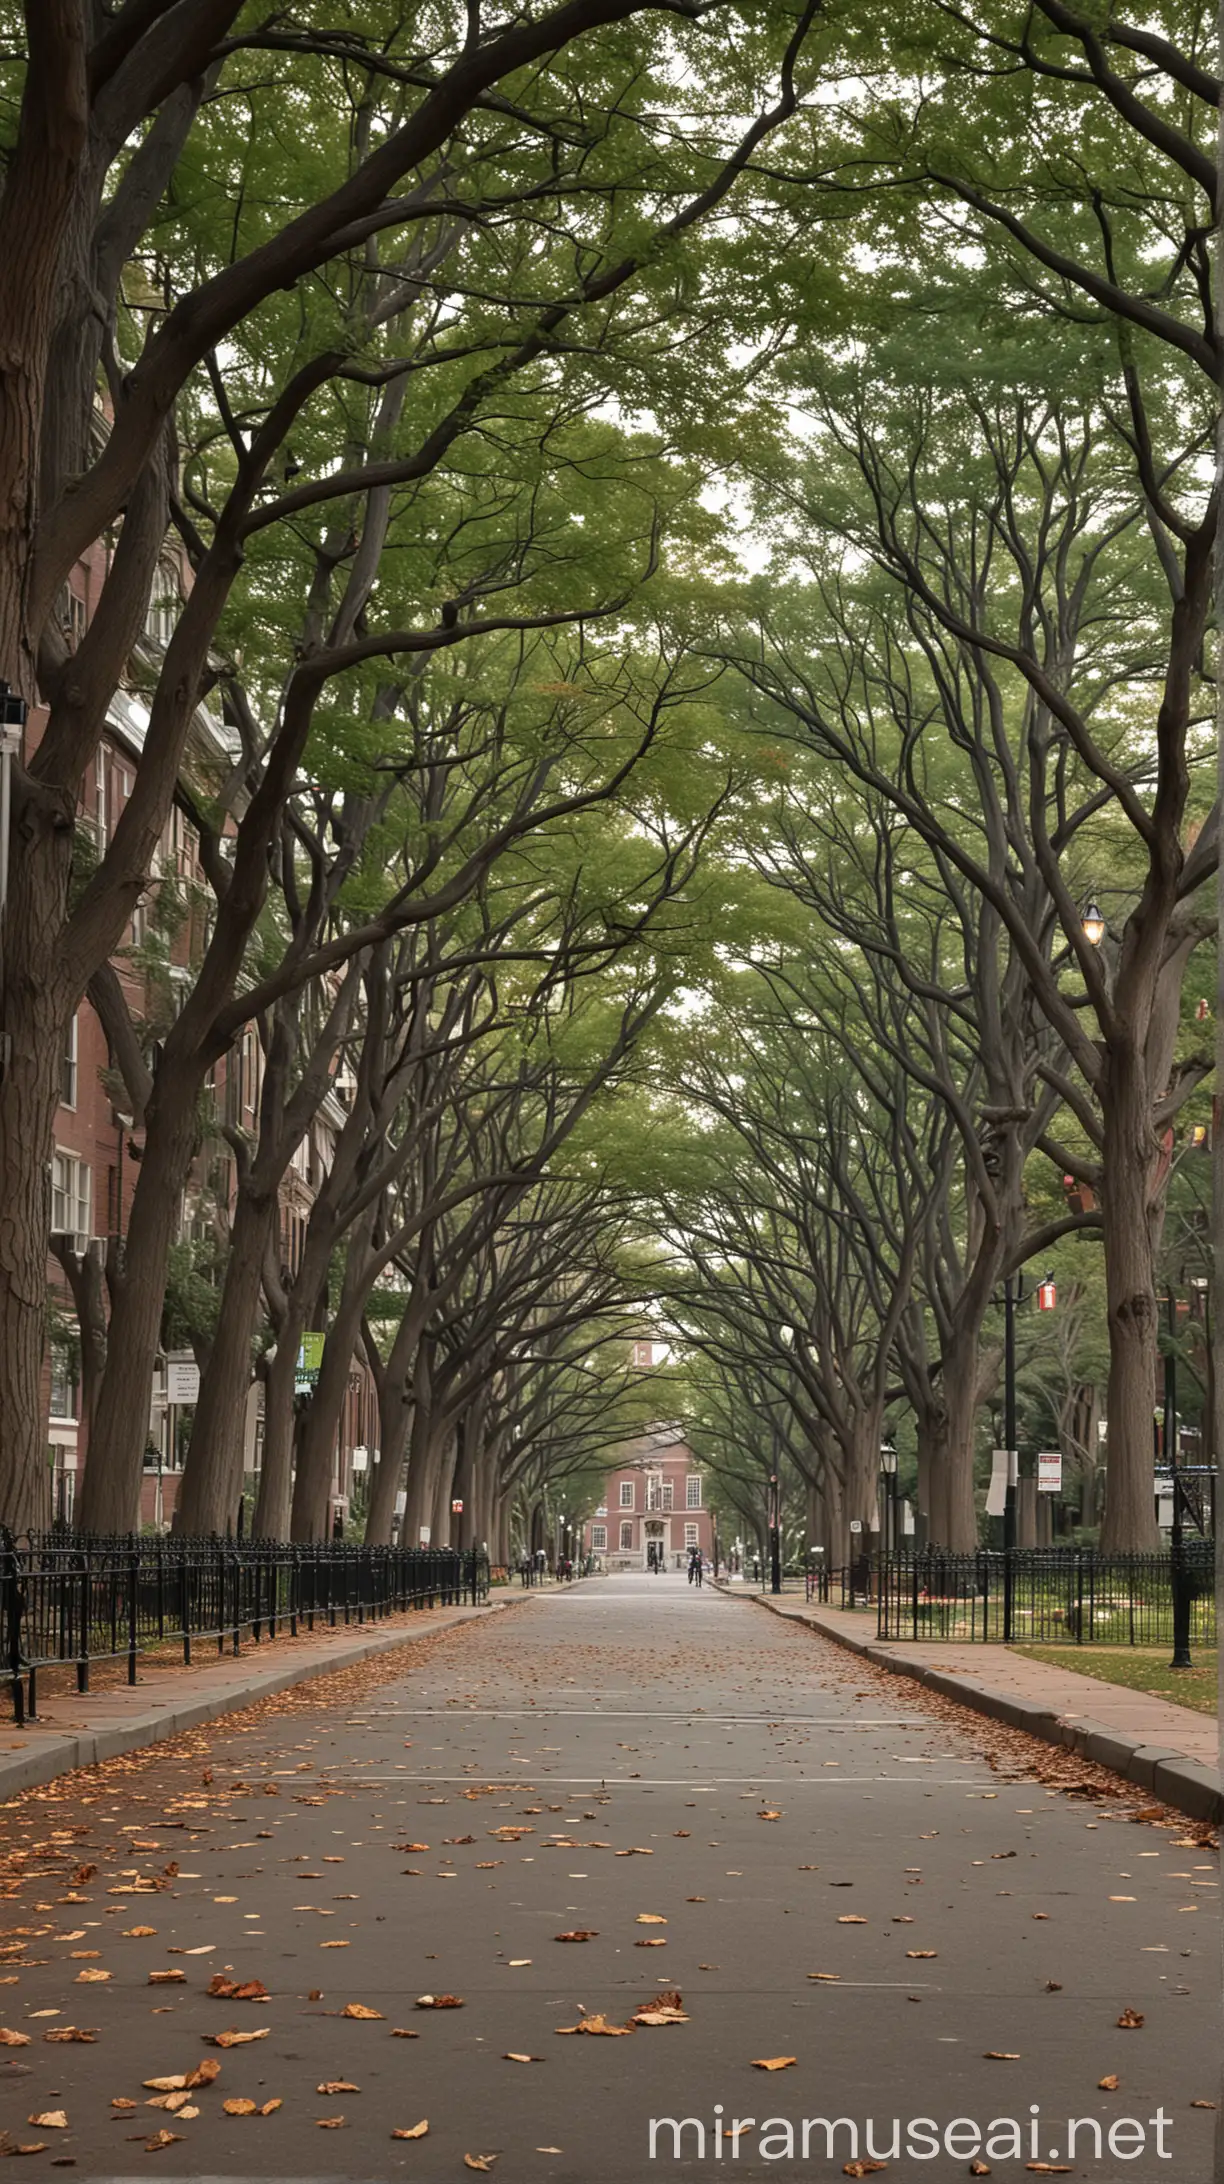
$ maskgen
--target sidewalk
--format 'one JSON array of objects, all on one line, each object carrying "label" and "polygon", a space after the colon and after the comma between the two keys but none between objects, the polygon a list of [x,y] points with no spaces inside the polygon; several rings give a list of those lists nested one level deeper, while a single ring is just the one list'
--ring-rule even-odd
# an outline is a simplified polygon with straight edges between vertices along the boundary
[{"label": "sidewalk", "polygon": [[533,1595],[508,1589],[481,1605],[415,1610],[376,1625],[338,1627],[248,1646],[240,1656],[217,1656],[191,1668],[145,1665],[135,1687],[117,1683],[87,1694],[40,1691],[38,1719],[22,1729],[0,1720],[0,1803],[66,1773],[152,1745],[302,1683],[424,1640],[461,1624],[485,1619]]},{"label": "sidewalk", "polygon": [[1219,1730],[1212,1718],[1130,1689],[1102,1683],[1026,1657],[1002,1646],[884,1642],[873,1636],[873,1616],[754,1593],[742,1594],[786,1619],[803,1623],[877,1665],[920,1682],[965,1705],[1113,1770],[1194,1819],[1216,1823],[1224,1817],[1219,1761]]}]

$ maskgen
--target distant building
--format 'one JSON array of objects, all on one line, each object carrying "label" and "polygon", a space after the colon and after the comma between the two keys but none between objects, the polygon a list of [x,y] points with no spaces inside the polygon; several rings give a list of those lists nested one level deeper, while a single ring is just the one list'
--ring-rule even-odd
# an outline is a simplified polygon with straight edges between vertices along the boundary
[{"label": "distant building", "polygon": [[713,1524],[706,1502],[706,1483],[701,1467],[676,1428],[659,1424],[623,1446],[616,1467],[608,1473],[601,1505],[586,1526],[586,1546],[610,1569],[648,1569],[652,1544],[668,1569],[684,1569],[693,1546],[699,1547],[706,1558],[713,1558]]}]

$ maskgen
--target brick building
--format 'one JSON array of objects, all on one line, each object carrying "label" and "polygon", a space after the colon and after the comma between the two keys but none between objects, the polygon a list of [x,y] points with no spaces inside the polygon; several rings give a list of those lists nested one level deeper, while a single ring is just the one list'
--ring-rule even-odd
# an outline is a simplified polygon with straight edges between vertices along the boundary
[{"label": "brick building", "polygon": [[662,1554],[667,1569],[684,1569],[694,1545],[712,1560],[714,1524],[706,1504],[706,1482],[697,1460],[676,1428],[659,1424],[624,1446],[615,1467],[609,1471],[600,1505],[585,1526],[584,1546],[610,1569],[648,1569],[651,1547]]}]

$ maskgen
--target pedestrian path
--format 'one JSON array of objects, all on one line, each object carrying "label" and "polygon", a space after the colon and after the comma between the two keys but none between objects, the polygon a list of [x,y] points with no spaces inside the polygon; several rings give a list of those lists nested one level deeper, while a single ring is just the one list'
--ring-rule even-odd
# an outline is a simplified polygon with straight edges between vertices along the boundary
[{"label": "pedestrian path", "polygon": [[1219,1725],[1212,1717],[1127,1687],[1111,1685],[1032,1658],[1006,1647],[877,1640],[870,1615],[756,1593],[739,1597],[755,1600],[783,1617],[800,1622],[899,1675],[922,1681],[980,1710],[1112,1768],[1195,1817],[1217,1821],[1222,1815]]},{"label": "pedestrian path", "polygon": [[506,1593],[485,1605],[414,1610],[379,1623],[328,1626],[247,1646],[240,1654],[205,1652],[199,1640],[191,1667],[141,1660],[136,1685],[109,1681],[86,1693],[48,1688],[63,1672],[44,1673],[39,1688],[37,1717],[20,1728],[0,1718],[0,1802],[70,1771],[155,1744],[296,1685],[420,1640],[512,1603],[522,1595]]},{"label": "pedestrian path", "polygon": [[990,1764],[999,1732],[958,1712],[951,1720],[826,1637],[676,1577],[640,1574],[525,1597],[513,1613],[486,1615],[245,1714],[59,1783],[0,1812],[0,1874],[8,1915],[0,1989],[2,2129],[34,2166],[71,2162],[89,2179],[387,2179],[446,2184],[475,2170],[514,2184],[626,2184],[731,2166],[743,2184],[785,2175],[962,2178],[976,2156],[1000,2178],[1038,2162],[1107,2184],[1127,2174],[1207,2184],[1219,2052],[1217,1861],[1167,1816],[1131,1824],[1143,1797],[1084,1801],[1040,1779],[1044,1753],[1015,1737],[1005,1765]]}]

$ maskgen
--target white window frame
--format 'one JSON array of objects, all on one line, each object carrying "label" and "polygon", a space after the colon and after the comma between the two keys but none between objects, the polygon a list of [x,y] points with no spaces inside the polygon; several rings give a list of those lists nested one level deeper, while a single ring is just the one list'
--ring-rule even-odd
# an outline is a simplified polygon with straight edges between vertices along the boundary
[{"label": "white window frame", "polygon": [[95,804],[94,829],[96,845],[99,855],[104,854],[108,846],[109,837],[108,820],[108,773],[109,763],[106,745],[100,745],[95,756]]},{"label": "white window frame", "polygon": [[56,1147],[52,1161],[52,1230],[87,1238],[91,1235],[92,1191],[92,1172],[87,1162],[76,1152]]},{"label": "white window frame", "polygon": [[703,1505],[702,1497],[703,1487],[702,1477],[698,1474],[689,1474],[686,1479],[685,1486],[685,1509],[701,1509]]},{"label": "white window frame", "polygon": [[[79,1069],[79,1013],[74,1013],[69,1021],[65,1049],[61,1058],[60,1105],[70,1110],[76,1110],[78,1099]],[[65,1085],[70,1089],[70,1096],[65,1096]]]},{"label": "white window frame", "polygon": [[621,1480],[619,1491],[619,1506],[622,1511],[627,1510],[632,1511],[635,1507],[635,1483],[631,1480]]},{"label": "white window frame", "polygon": [[647,1474],[646,1510],[650,1513],[655,1514],[662,1513],[663,1501],[662,1492],[663,1482],[660,1474]]},{"label": "white window frame", "polygon": [[620,1529],[620,1552],[632,1551],[633,1545],[633,1524],[630,1520],[621,1522]]},{"label": "white window frame", "polygon": [[674,1484],[672,1480],[665,1478],[662,1482],[662,1507],[663,1513],[670,1513],[674,1506]]},{"label": "white window frame", "polygon": [[696,1522],[686,1522],[684,1528],[684,1540],[685,1548],[690,1550],[699,1545],[699,1528]]},{"label": "white window frame", "polygon": [[592,1524],[591,1539],[592,1552],[607,1552],[608,1529],[606,1524]]},{"label": "white window frame", "polygon": [[[68,1369],[69,1345],[57,1343],[52,1345],[50,1394],[50,1422],[61,1424],[79,1422],[80,1400],[79,1369],[74,1373]],[[55,1351],[60,1351],[65,1360],[63,1380],[71,1392],[72,1409],[56,1409],[56,1377]]]}]

